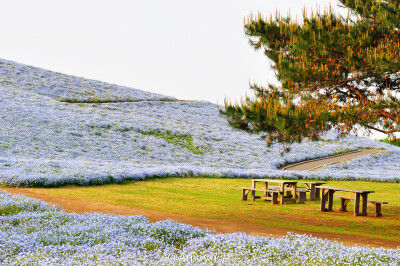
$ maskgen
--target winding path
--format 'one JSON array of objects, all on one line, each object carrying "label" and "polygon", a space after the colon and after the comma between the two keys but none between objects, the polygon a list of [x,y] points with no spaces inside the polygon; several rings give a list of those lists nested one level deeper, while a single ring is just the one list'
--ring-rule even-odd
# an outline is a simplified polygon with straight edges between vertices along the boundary
[{"label": "winding path", "polygon": [[349,161],[356,158],[373,154],[377,154],[386,150],[372,149],[360,149],[358,150],[338,155],[325,157],[312,160],[308,160],[301,162],[284,166],[279,169],[283,170],[287,170],[310,171],[316,171],[321,168],[327,165],[335,164],[339,164],[344,161]]}]

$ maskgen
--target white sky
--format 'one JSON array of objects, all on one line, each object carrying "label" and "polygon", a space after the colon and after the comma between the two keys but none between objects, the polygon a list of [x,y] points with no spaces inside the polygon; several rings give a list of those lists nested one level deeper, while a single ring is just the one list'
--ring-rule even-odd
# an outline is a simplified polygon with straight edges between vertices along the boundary
[{"label": "white sky", "polygon": [[266,0],[205,0],[199,1],[179,0],[36,0],[0,0],[0,57],[7,59],[64,73],[128,86],[175,97],[179,99],[192,99],[223,103],[224,98],[238,99],[246,93],[250,80],[264,85],[267,81],[274,82],[274,73],[269,68],[269,63],[262,52],[255,52],[244,35],[243,20],[252,12],[268,16],[278,10],[285,15],[290,11],[293,17],[297,15],[301,17],[303,7],[315,9],[317,4],[323,9],[331,1],[336,8],[337,1],[287,0],[274,1]]}]

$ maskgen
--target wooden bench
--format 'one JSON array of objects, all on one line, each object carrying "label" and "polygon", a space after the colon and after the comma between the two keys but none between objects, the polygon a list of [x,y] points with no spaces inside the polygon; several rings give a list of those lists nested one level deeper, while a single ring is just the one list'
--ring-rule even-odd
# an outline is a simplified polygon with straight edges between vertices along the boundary
[{"label": "wooden bench", "polygon": [[[299,200],[298,204],[304,204],[306,200],[306,193],[311,191],[308,188],[304,187],[296,187],[296,193],[297,197]],[[287,199],[288,198],[290,198],[292,193],[294,189],[291,187],[286,187],[285,190]],[[280,188],[278,187],[271,187],[268,189],[271,189],[279,191]]]},{"label": "wooden bench", "polygon": [[299,200],[299,204],[304,204],[306,200],[306,193],[310,191],[306,188],[296,188],[296,193]]},{"label": "wooden bench", "polygon": [[[242,196],[241,200],[243,201],[247,201],[248,194],[251,190],[252,194],[252,201],[254,201],[256,199],[262,199],[271,200],[272,205],[273,204],[277,204],[278,202],[279,191],[272,189],[265,189],[253,188],[243,187],[239,187],[237,188],[242,190]],[[264,192],[264,196],[255,196],[255,192],[258,191]],[[281,204],[283,204],[282,201]]]},{"label": "wooden bench", "polygon": [[[384,204],[388,204],[388,202],[379,201],[371,200],[366,201],[374,205],[375,207],[375,217],[380,217],[382,216],[381,209],[381,205]],[[341,202],[340,212],[341,211],[346,212],[347,210],[346,205],[347,207],[347,203],[351,200],[355,200],[355,198],[346,197],[340,196],[337,197],[340,198]]]},{"label": "wooden bench", "polygon": [[[285,197],[286,188],[289,186],[296,188],[298,181],[283,180],[271,179],[251,179],[252,183],[252,188],[256,188],[256,184],[258,183],[262,183],[264,185],[263,189],[270,189],[269,185],[271,184],[269,183],[279,184],[279,201],[281,205],[285,202],[291,202],[296,203],[297,199],[297,195],[295,194],[291,197]],[[265,192],[265,196],[267,196],[268,192]]]}]

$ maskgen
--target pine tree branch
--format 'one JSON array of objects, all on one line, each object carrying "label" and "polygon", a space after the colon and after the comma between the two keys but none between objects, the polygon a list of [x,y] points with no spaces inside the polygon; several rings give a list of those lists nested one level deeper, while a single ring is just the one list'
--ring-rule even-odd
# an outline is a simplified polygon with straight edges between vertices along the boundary
[{"label": "pine tree branch", "polygon": [[375,103],[369,99],[364,95],[360,92],[360,90],[348,84],[345,84],[344,86],[354,93],[360,98],[358,99],[371,103]]},{"label": "pine tree branch", "polygon": [[389,135],[387,134],[391,134],[396,132],[400,132],[400,130],[399,129],[395,129],[387,131],[371,126],[364,126],[367,128],[383,133]]}]

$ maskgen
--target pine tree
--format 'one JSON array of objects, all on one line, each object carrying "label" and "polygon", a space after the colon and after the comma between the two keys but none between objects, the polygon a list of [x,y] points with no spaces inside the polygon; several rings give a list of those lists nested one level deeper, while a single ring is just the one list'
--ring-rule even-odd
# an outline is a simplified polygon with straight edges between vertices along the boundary
[{"label": "pine tree", "polygon": [[400,131],[400,17],[400,0],[340,0],[340,6],[346,8],[350,11],[346,17],[334,13],[331,8],[308,15],[304,12],[302,22],[278,15],[265,20],[261,15],[248,17],[244,27],[250,43],[255,49],[263,49],[265,54],[272,62],[273,67],[280,85],[268,84],[264,87],[253,83],[250,87],[255,93],[255,97],[247,97],[239,103],[234,104],[225,99],[225,113],[230,124],[234,127],[257,133],[266,133],[268,145],[277,142],[286,144],[286,151],[290,150],[290,143],[300,142],[305,138],[317,141],[327,129],[338,129],[341,136],[356,132],[362,128],[367,133],[376,130],[394,138],[393,133]]}]

